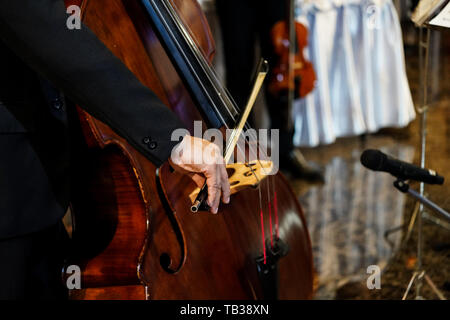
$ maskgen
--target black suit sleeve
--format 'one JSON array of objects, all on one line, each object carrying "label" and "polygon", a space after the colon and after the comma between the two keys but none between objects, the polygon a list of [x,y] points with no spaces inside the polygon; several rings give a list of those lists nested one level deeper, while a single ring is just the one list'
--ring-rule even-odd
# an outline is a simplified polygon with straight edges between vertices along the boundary
[{"label": "black suit sleeve", "polygon": [[34,69],[51,81],[90,114],[107,124],[154,163],[158,166],[167,160],[173,147],[177,142],[171,141],[172,130],[184,127],[180,120],[162,103],[154,93],[142,84],[138,80],[106,47],[84,24],[80,30],[69,30],[66,25],[68,17],[62,0],[0,0],[0,38]]}]

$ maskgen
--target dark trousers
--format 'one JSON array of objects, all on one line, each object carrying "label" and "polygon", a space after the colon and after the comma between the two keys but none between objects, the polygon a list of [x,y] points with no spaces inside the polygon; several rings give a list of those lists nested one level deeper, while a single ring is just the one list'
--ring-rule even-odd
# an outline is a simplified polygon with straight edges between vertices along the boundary
[{"label": "dark trousers", "polygon": [[62,223],[57,224],[41,231],[26,235],[7,239],[0,239],[0,300],[10,300],[25,299],[44,300],[67,299],[67,291],[61,280],[61,275],[68,236]]},{"label": "dark trousers", "polygon": [[[216,0],[216,6],[222,32],[226,70],[226,85],[239,107],[243,108],[250,94],[252,77],[258,60],[261,56],[269,61],[269,67],[275,63],[278,58],[273,51],[273,47],[270,34],[272,28],[275,23],[285,18],[287,13],[284,1],[274,0]],[[265,96],[271,122],[271,128],[280,130],[280,153],[286,153],[292,149],[293,131],[287,129],[289,121],[287,103],[272,95],[266,89]],[[260,57],[256,56],[255,45],[259,41],[260,51]]]}]

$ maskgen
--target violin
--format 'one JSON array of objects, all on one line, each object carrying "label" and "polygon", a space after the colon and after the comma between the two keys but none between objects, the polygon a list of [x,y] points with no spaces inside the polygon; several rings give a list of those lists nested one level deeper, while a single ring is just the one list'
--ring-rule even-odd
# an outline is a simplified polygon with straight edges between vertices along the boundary
[{"label": "violin", "polygon": [[[69,292],[72,299],[307,299],[313,295],[313,269],[311,244],[303,211],[286,179],[280,174],[264,175],[261,158],[227,165],[233,195],[230,204],[221,204],[217,216],[202,211],[200,206],[197,213],[192,212],[192,195],[197,187],[190,178],[171,169],[168,162],[158,168],[105,124],[78,108],[79,140],[78,152],[83,155],[76,164],[71,210],[73,215],[73,248],[66,265],[76,264],[82,269],[81,289]],[[81,5],[83,21],[124,64],[170,108],[183,120],[187,128],[194,134],[194,121],[199,121],[204,129],[213,128],[223,131],[235,128],[241,117],[242,112],[218,80],[211,66],[215,48],[209,27],[198,3],[194,0],[95,0],[73,1],[67,3]]]},{"label": "violin", "polygon": [[303,53],[308,44],[308,29],[301,23],[294,20],[294,3],[290,0],[289,18],[285,20],[281,20],[275,23],[271,30],[270,34],[274,52],[278,59],[274,65],[268,89],[271,94],[276,97],[293,93],[292,97],[287,100],[291,101],[295,98],[303,98],[313,90],[315,86],[316,76],[312,63],[305,58]]}]

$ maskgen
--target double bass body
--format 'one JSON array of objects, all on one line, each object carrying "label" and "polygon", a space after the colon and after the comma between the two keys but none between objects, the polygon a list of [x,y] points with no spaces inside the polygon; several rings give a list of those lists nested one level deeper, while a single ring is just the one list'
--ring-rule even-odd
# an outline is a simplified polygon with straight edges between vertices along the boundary
[{"label": "double bass body", "polygon": [[[263,181],[256,189],[250,188],[233,195],[230,204],[221,206],[217,215],[205,213],[191,214],[189,194],[197,187],[189,178],[173,171],[167,163],[158,169],[107,126],[84,112],[78,111],[83,138],[79,148],[83,153],[74,176],[74,193],[72,209],[74,214],[73,252],[68,264],[79,264],[82,270],[82,289],[70,292],[73,299],[259,299],[263,298],[300,299],[311,298],[313,272],[310,240],[302,210],[288,183],[280,173]],[[192,133],[194,120],[204,120],[190,94],[156,35],[140,1],[100,0],[85,0],[81,4],[84,22],[127,67],[183,120]],[[189,28],[204,56],[211,62],[214,52],[214,44],[206,20],[195,0],[173,0],[172,4]],[[272,214],[274,209],[272,190],[277,192],[277,208],[280,244],[286,245],[283,254],[270,256],[270,233],[268,203],[272,204]],[[264,244],[268,249],[267,265],[261,262]],[[264,224],[265,241],[263,245],[261,223]],[[261,221],[260,193],[262,197],[263,221]]]}]

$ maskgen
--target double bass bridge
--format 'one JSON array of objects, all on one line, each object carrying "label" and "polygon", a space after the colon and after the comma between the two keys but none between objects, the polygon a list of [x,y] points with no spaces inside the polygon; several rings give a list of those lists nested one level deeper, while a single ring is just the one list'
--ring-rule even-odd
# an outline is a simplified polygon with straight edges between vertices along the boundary
[{"label": "double bass bridge", "polygon": [[[235,163],[227,164],[226,167],[228,173],[230,186],[230,191],[231,195],[250,187],[257,187],[261,181],[263,181],[272,171],[274,166],[272,161],[262,160],[255,161],[251,161],[250,163]],[[189,196],[192,203],[194,205],[196,201],[201,190],[200,188],[196,188]],[[199,207],[200,211],[205,208]]]}]

